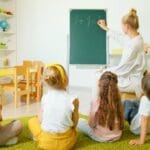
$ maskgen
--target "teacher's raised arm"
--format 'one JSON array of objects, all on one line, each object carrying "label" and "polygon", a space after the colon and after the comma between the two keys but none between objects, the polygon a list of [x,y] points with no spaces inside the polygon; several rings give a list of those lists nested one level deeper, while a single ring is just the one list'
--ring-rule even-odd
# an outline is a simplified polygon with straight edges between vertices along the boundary
[{"label": "teacher's raised arm", "polygon": [[97,24],[104,30],[107,31],[109,31],[109,29],[106,24],[106,21],[104,20],[98,20]]}]

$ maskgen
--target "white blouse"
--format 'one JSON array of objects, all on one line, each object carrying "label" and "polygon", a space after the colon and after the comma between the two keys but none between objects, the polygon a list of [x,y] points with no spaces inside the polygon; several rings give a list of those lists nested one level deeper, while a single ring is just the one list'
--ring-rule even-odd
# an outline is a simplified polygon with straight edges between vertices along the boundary
[{"label": "white blouse", "polygon": [[144,44],[143,39],[140,34],[134,38],[129,38],[128,36],[118,33],[114,31],[110,30],[108,33],[108,36],[114,39],[119,42],[123,49],[123,52],[120,63],[117,65],[119,66],[111,67],[105,70],[111,71],[118,75],[118,79],[119,81],[118,85],[121,91],[130,92],[134,92],[139,96],[141,93],[141,80],[143,76],[143,74],[145,70],[145,62],[146,64],[144,50],[143,51]]}]

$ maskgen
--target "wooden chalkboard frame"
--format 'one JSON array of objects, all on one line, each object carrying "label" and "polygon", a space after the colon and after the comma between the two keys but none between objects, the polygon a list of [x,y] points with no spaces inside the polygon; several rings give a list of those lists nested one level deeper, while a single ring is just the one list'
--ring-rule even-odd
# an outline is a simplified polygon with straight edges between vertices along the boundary
[{"label": "wooden chalkboard frame", "polygon": [[[106,59],[105,63],[95,63],[91,64],[87,63],[71,63],[70,52],[71,48],[70,41],[70,33],[67,37],[68,45],[68,64],[73,65],[82,66],[86,66],[87,68],[91,67],[89,68],[94,68],[94,65],[97,69],[98,66],[107,66],[107,65],[109,61],[108,60],[109,56],[108,51],[108,38],[106,33]],[[70,13],[69,17],[71,18],[71,11],[75,10],[78,11],[83,10],[84,12],[84,10],[88,11],[92,10],[96,11],[94,10],[99,11],[105,11],[106,15],[106,21],[107,19],[107,9],[70,9]],[[69,22],[70,23],[71,23],[70,19]],[[71,26],[70,29],[71,31]]]}]

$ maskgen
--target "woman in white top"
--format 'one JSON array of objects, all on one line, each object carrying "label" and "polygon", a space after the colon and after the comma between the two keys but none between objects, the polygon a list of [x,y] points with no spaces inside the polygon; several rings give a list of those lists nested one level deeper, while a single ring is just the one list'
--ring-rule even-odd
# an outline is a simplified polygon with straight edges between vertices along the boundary
[{"label": "woman in white top", "polygon": [[127,15],[125,15],[122,19],[122,29],[124,33],[125,34],[121,34],[111,30],[111,29],[108,28],[104,20],[100,20],[99,19],[98,24],[103,30],[107,31],[109,36],[114,39],[118,41],[122,47],[123,48],[123,52],[120,63],[119,62],[118,66],[112,67],[105,70],[113,72],[117,74],[119,82],[118,85],[121,92],[135,92],[137,96],[140,96],[142,91],[141,88],[140,82],[143,76],[143,74],[145,70],[145,57],[143,48],[144,44],[143,43],[143,39],[139,33],[138,30],[139,26],[139,22],[138,17],[136,13],[136,10],[132,9],[131,10]]},{"label": "woman in white top", "polygon": [[38,142],[38,147],[41,149],[48,150],[52,149],[61,150],[68,150],[72,148],[76,142],[77,136],[76,132],[76,128],[78,120],[78,110],[79,100],[75,96],[68,94],[66,90],[68,83],[68,78],[66,73],[64,69],[61,65],[57,64],[52,64],[46,68],[44,75],[44,79],[47,84],[48,84],[49,88],[48,92],[44,95],[43,96],[41,102],[41,112],[39,116],[31,119],[29,122],[29,128],[31,131],[34,137]]}]

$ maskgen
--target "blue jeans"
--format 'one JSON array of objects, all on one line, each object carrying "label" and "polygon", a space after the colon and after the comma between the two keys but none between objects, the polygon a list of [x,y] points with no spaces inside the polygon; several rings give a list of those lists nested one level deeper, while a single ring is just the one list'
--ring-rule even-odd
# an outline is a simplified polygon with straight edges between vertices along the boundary
[{"label": "blue jeans", "polygon": [[93,135],[93,131],[91,127],[89,125],[87,120],[83,119],[80,118],[78,124],[78,126],[77,126],[79,129],[80,130],[86,135],[88,136],[93,140],[99,142],[107,142],[105,141],[104,140],[99,138],[100,137],[95,137],[97,136]]},{"label": "blue jeans", "polygon": [[123,103],[124,112],[124,116],[126,120],[127,120],[130,125],[132,120],[138,112],[140,101],[138,100],[125,100]]}]

